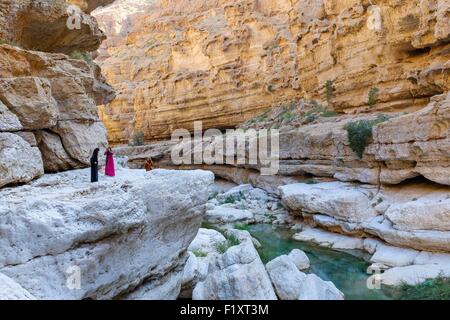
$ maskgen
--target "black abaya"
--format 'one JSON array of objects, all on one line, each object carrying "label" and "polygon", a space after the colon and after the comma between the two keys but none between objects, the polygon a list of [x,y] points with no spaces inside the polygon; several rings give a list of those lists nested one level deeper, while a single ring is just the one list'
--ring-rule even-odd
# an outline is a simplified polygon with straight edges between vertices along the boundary
[{"label": "black abaya", "polygon": [[97,149],[95,149],[93,154],[90,160],[91,168],[91,182],[98,182],[98,154],[99,150]]}]

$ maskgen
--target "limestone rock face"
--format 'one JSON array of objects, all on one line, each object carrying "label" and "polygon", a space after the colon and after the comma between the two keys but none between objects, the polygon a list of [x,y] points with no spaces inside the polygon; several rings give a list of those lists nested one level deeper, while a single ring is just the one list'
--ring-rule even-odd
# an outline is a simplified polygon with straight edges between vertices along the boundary
[{"label": "limestone rock face", "polygon": [[30,181],[35,178],[40,176],[44,173],[44,169],[41,154],[38,148],[34,147],[17,135],[10,133],[4,133],[0,132],[0,188],[8,184],[25,183]]},{"label": "limestone rock face", "polygon": [[83,165],[72,158],[67,152],[62,143],[60,136],[56,134],[49,131],[42,130],[35,133],[38,145],[44,160],[44,168],[46,172],[58,172],[80,167]]},{"label": "limestone rock face", "polygon": [[[38,138],[38,146],[41,151],[46,172],[54,172],[88,165],[92,150],[98,147],[105,147],[107,143],[106,132],[98,117],[96,103],[113,98],[112,89],[104,83],[104,80],[95,68],[82,61],[70,59],[62,54],[54,54],[32,51],[28,51],[7,45],[0,45],[0,132],[15,132],[19,133],[33,130]],[[21,179],[12,182],[26,182]],[[29,161],[26,156],[23,161]]]},{"label": "limestone rock face", "polygon": [[292,210],[313,213],[320,213],[329,215],[339,219],[343,219],[350,222],[360,222],[365,219],[378,215],[371,203],[376,193],[376,188],[367,185],[368,188],[355,188],[353,185],[339,182],[330,182],[311,185],[302,183],[289,185],[280,187],[283,202]]},{"label": "limestone rock face", "polygon": [[[375,236],[394,246],[407,247],[419,250],[438,251],[449,252],[450,231],[448,226],[449,220],[447,211],[449,187],[416,182],[400,186],[386,186],[378,189],[368,185],[346,184],[339,182],[330,182],[326,183],[308,184],[304,183],[280,186],[282,201],[293,214],[300,215],[316,226],[335,232],[358,236],[365,235]],[[349,249],[362,248],[362,238],[350,238],[334,233],[328,233],[319,229],[307,229],[293,237],[301,241],[312,241],[320,244],[338,249]],[[383,260],[385,264],[395,253],[384,252],[379,262]],[[412,252],[407,261],[414,260],[415,256]],[[353,197],[359,195],[358,199]]]},{"label": "limestone rock face", "polygon": [[306,278],[306,274],[300,272],[292,260],[286,255],[282,255],[269,262],[266,266],[266,268],[280,300],[296,300],[300,294],[300,290],[301,284]]},{"label": "limestone rock face", "polygon": [[[46,1],[32,0],[3,0],[0,6],[0,38],[19,45],[26,49],[50,52],[57,52],[70,53],[75,50],[86,51],[92,51],[96,50],[105,36],[99,28],[95,19],[91,16],[79,10],[76,11],[68,10],[69,1],[63,0]],[[93,1],[91,5],[95,5]]]},{"label": "limestone rock face", "polygon": [[[147,140],[167,138],[175,127],[191,129],[193,120],[202,120],[204,127],[228,128],[254,116],[271,106],[302,97],[330,104],[337,111],[348,113],[358,111],[414,111],[426,105],[430,97],[449,91],[448,70],[450,28],[448,14],[450,5],[447,0],[379,1],[374,6],[363,0],[340,1],[336,0],[318,1],[300,0],[290,1],[254,0],[212,1],[122,0],[115,4],[93,13],[109,38],[102,47],[98,58],[108,79],[119,93],[118,99],[102,108],[101,116],[107,127],[111,141],[115,143],[127,142],[134,131],[143,131]],[[376,91],[376,106],[369,106],[369,94]]]},{"label": "limestone rock face", "polygon": [[449,145],[450,133],[449,129],[450,117],[450,93],[434,96],[428,106],[422,110],[393,119],[380,124],[374,129],[374,143],[368,147],[367,152],[374,156],[376,160],[386,164],[386,168],[382,169],[380,178],[381,182],[388,180],[390,175],[397,173],[399,181],[421,175],[430,180],[439,183],[449,185],[450,164],[448,160],[449,154]]},{"label": "limestone rock face", "polygon": [[[107,299],[127,294],[139,287],[135,297],[151,297],[157,294],[161,297],[173,297],[172,290],[178,286],[178,295],[181,282],[182,269],[187,258],[186,250],[198,231],[202,217],[201,205],[207,201],[208,190],[214,179],[213,174],[205,171],[172,171],[156,170],[148,174],[143,170],[120,169],[118,177],[111,179],[102,179],[96,186],[89,183],[89,168],[44,176],[27,186],[1,189],[0,217],[3,232],[0,241],[0,273],[9,277],[38,299]],[[80,276],[79,288],[74,291],[70,276],[76,274]],[[169,278],[174,285],[160,286],[166,283]]]}]

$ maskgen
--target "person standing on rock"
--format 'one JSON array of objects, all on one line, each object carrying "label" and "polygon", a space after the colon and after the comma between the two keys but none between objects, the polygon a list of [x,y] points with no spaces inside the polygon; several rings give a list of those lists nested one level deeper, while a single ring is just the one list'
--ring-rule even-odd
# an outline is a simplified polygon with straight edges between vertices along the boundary
[{"label": "person standing on rock", "polygon": [[108,147],[105,152],[104,155],[106,155],[106,162],[105,171],[105,175],[112,177],[116,176],[115,175],[115,170],[113,154],[111,147]]},{"label": "person standing on rock", "polygon": [[144,165],[144,167],[146,171],[150,171],[153,170],[154,166],[153,162],[151,158],[148,158],[148,159]]},{"label": "person standing on rock", "polygon": [[92,156],[90,160],[91,168],[91,182],[98,182],[98,169],[99,171],[98,162],[98,158],[99,148],[96,148],[94,151]]}]

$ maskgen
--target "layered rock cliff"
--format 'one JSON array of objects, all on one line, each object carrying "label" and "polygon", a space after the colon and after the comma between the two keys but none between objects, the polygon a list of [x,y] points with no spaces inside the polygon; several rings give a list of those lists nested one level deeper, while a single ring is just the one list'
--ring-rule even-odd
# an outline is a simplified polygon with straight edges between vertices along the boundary
[{"label": "layered rock cliff", "polygon": [[130,1],[121,0],[121,4],[105,8],[94,14],[109,37],[102,47],[98,58],[108,79],[118,92],[118,99],[100,109],[112,143],[127,143],[134,132],[143,131],[147,140],[167,138],[173,129],[181,127],[192,130],[193,120],[203,120],[203,128],[225,128],[232,127],[274,105],[300,98],[313,99],[340,113],[416,111],[429,103],[430,97],[448,91],[450,25],[449,20],[449,3],[445,0],[420,0],[408,1],[382,0],[374,2],[362,0],[285,1],[281,0],[185,1],[139,1],[137,6]]},{"label": "layered rock cliff", "polygon": [[108,103],[114,98],[114,91],[105,81],[98,66],[90,60],[88,51],[96,50],[105,36],[100,30],[94,18],[79,10],[80,28],[69,29],[67,22],[70,18],[67,2],[61,1],[48,2],[25,0],[21,1],[2,1],[0,9],[0,186],[26,182],[47,172],[54,172],[87,166],[93,149],[107,145],[106,131],[98,116],[97,105]]}]

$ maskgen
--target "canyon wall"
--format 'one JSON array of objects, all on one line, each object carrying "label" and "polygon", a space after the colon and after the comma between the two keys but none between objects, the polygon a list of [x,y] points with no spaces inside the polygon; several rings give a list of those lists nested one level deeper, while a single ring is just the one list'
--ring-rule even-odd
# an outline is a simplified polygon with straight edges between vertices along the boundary
[{"label": "canyon wall", "polygon": [[93,17],[81,11],[78,14],[81,28],[69,28],[67,23],[71,18],[67,3],[63,1],[46,2],[29,0],[15,1],[7,1],[0,3],[0,186],[27,182],[47,172],[54,172],[88,166],[93,149],[107,145],[106,131],[98,116],[97,105],[108,103],[114,98],[114,91],[106,82],[98,66],[89,59],[89,51],[96,50],[105,37]]},{"label": "canyon wall", "polygon": [[361,0],[299,0],[295,1],[275,0],[238,0],[194,1],[142,0],[138,1],[120,0],[113,5],[93,12],[109,39],[101,46],[98,58],[108,80],[118,92],[117,99],[101,107],[101,117],[108,131],[110,141],[116,144],[127,143],[135,132],[143,132],[147,141],[168,138],[174,128],[192,129],[193,121],[202,120],[204,128],[230,128],[257,115],[267,108],[301,98],[312,99],[340,113],[405,112],[417,111],[429,103],[431,97],[449,90],[450,25],[449,21],[450,5],[447,0],[418,0],[410,1],[388,0],[371,1]]}]

